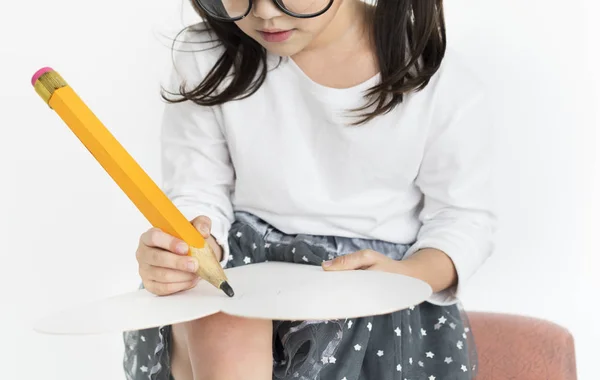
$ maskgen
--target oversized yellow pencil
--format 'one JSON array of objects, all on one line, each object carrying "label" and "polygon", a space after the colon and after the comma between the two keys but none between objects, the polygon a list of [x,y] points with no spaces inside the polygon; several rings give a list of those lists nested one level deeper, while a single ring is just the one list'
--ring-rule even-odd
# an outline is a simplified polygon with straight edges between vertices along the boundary
[{"label": "oversized yellow pencil", "polygon": [[199,263],[198,276],[225,292],[230,297],[235,295],[220,264],[217,260],[212,250],[203,237],[178,209],[93,113],[60,75],[51,68],[46,67],[37,71],[32,78],[32,84],[38,94],[50,108],[54,110],[119,186],[153,226],[186,242],[190,248],[188,255],[195,257]]}]

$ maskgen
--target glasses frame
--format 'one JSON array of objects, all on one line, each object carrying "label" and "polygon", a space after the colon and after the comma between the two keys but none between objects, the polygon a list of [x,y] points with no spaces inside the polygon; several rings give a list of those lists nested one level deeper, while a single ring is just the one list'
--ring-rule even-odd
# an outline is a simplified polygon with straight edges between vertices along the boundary
[{"label": "glasses frame", "polygon": [[[254,0],[248,0],[248,8],[243,15],[233,18],[227,18],[213,15],[212,12],[208,11],[206,7],[202,5],[202,0],[193,0],[196,5],[209,17],[219,21],[228,22],[233,22],[241,20],[249,15],[254,4]],[[335,0],[329,0],[328,5],[322,10],[316,13],[307,15],[299,14],[292,12],[285,8],[282,0],[272,0],[275,5],[284,13],[289,16],[296,18],[305,19],[317,17],[323,14],[329,10],[333,4]]]}]

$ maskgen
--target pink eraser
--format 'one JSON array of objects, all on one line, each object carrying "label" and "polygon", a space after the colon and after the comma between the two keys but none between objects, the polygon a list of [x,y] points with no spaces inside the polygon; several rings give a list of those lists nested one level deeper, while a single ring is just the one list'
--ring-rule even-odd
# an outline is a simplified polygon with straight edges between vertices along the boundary
[{"label": "pink eraser", "polygon": [[40,69],[33,75],[31,82],[33,86],[34,84],[35,86],[35,82],[44,74],[51,71],[55,71],[50,67],[44,67]]}]

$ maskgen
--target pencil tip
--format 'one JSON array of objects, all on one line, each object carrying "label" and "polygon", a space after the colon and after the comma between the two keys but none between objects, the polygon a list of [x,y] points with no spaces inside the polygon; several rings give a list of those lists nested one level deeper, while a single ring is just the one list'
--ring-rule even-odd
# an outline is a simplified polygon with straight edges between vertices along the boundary
[{"label": "pencil tip", "polygon": [[234,296],[234,292],[232,288],[228,283],[229,282],[225,281],[221,283],[220,288],[227,296],[232,297]]}]

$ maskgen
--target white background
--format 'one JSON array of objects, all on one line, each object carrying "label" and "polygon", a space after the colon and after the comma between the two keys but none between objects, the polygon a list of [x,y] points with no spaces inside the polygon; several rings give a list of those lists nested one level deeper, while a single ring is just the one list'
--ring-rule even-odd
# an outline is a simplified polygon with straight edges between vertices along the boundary
[{"label": "white background", "polygon": [[[29,83],[31,75],[40,67],[50,65],[60,72],[112,132],[155,180],[159,181],[158,126],[162,106],[157,92],[170,60],[168,38],[194,18],[182,1],[121,1],[31,0],[6,2],[0,13],[0,71],[2,75],[0,98],[0,324],[1,377],[8,379],[124,379],[121,368],[122,343],[120,334],[90,337],[60,337],[35,334],[30,324],[40,316],[81,301],[128,292],[138,286],[137,265],[134,256],[138,237],[149,225],[54,112],[43,103]],[[473,279],[463,300],[467,309],[518,313],[548,319],[569,328],[576,338],[580,380],[597,379],[595,356],[600,338],[598,302],[598,245],[595,238],[597,195],[591,196],[599,178],[592,151],[600,147],[596,136],[599,81],[598,27],[592,25],[600,8],[596,1],[520,0],[446,1],[449,33],[452,46],[465,54],[496,91],[499,160],[497,170],[501,227],[497,252]]]}]

